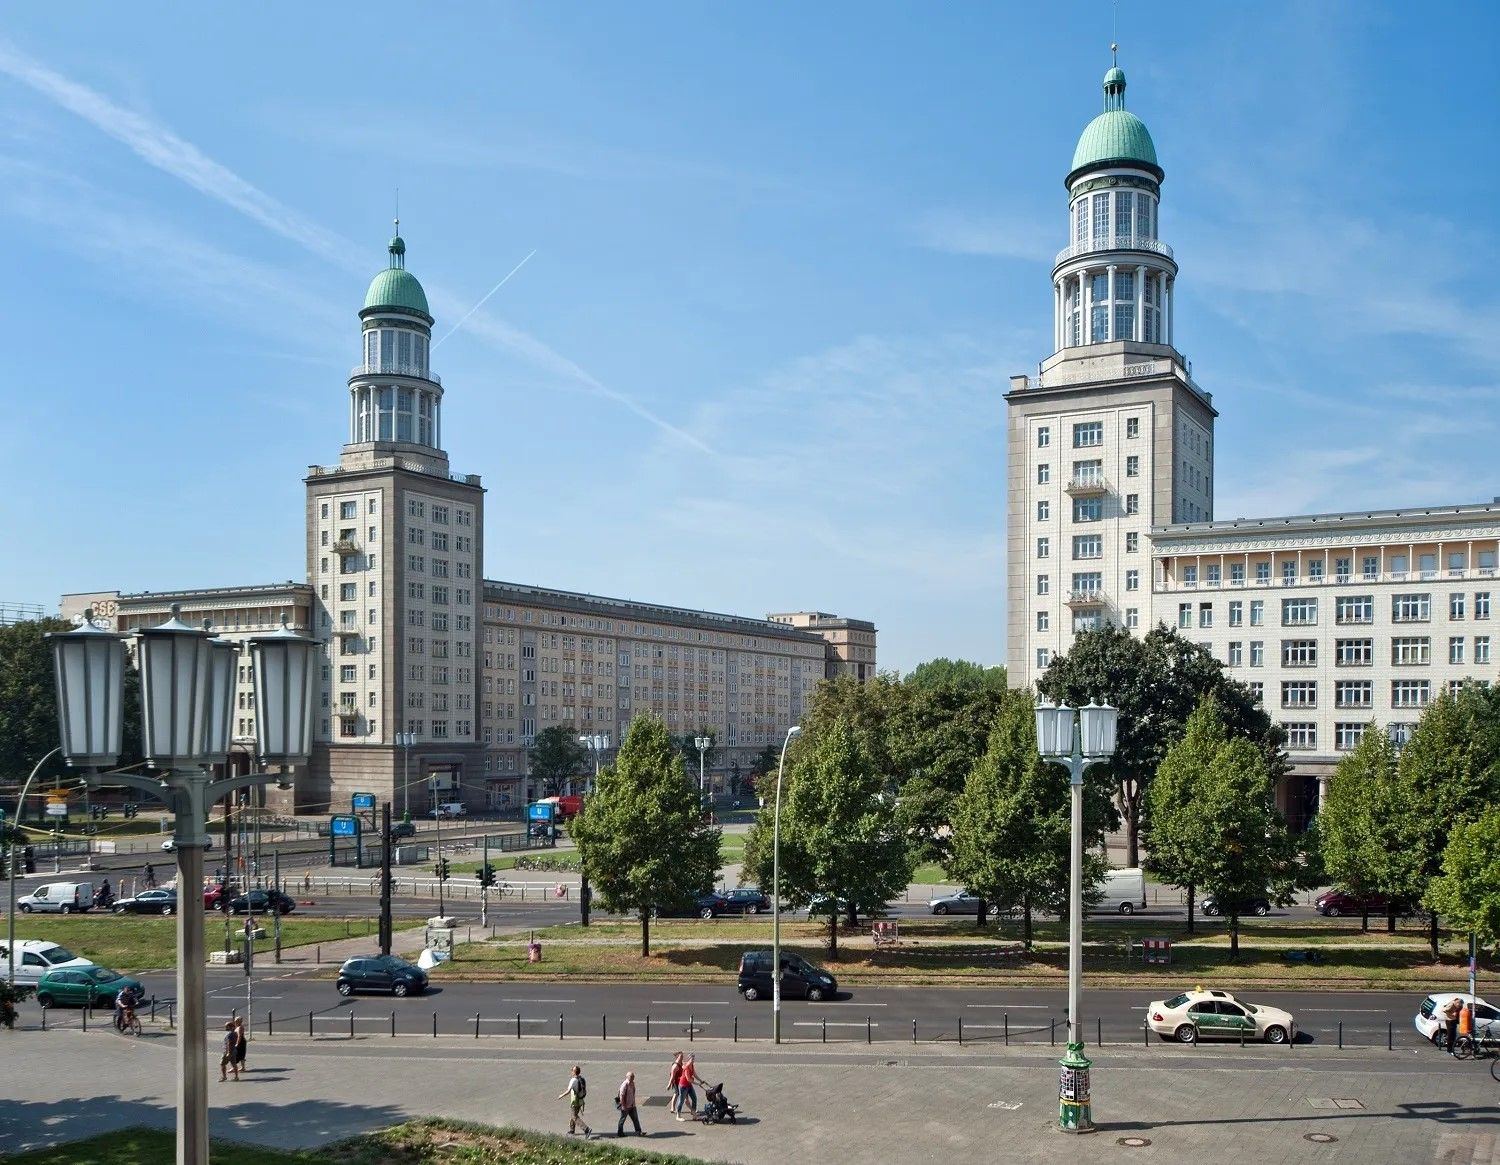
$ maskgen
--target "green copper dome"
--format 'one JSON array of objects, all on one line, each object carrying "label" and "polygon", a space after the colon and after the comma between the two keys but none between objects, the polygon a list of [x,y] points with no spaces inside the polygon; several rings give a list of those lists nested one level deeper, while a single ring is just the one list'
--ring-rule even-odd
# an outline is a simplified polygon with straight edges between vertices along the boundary
[{"label": "green copper dome", "polygon": [[1123,97],[1126,86],[1125,74],[1117,67],[1112,67],[1104,77],[1105,111],[1090,122],[1081,135],[1074,153],[1069,178],[1082,169],[1111,163],[1140,164],[1162,176],[1152,138],[1144,122],[1124,108]]},{"label": "green copper dome", "polygon": [[425,293],[419,281],[404,266],[405,243],[398,234],[389,244],[390,266],[376,275],[369,285],[361,314],[373,310],[391,310],[417,314],[431,324],[432,319]]}]

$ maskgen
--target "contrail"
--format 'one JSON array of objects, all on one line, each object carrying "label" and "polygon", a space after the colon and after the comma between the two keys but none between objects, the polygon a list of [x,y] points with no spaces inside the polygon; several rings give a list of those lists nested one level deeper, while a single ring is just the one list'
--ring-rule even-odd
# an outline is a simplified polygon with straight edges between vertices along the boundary
[{"label": "contrail", "polygon": [[479,301],[440,339],[431,345],[435,349],[462,327],[492,296],[537,253],[534,249],[519,262]]}]

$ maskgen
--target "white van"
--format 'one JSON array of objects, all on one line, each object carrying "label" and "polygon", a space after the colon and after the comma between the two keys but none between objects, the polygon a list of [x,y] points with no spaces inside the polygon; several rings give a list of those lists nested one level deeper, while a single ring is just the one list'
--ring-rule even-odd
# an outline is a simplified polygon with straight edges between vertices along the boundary
[{"label": "white van", "polygon": [[1131,914],[1145,906],[1145,887],[1143,870],[1138,868],[1108,870],[1101,886],[1102,896],[1092,909],[1098,911]]},{"label": "white van", "polygon": [[57,882],[41,886],[32,893],[18,898],[16,904],[23,913],[34,913],[53,912],[65,914],[88,911],[93,905],[94,888],[92,882]]},{"label": "white van", "polygon": [[9,941],[0,939],[0,978],[8,978],[13,950],[16,956],[15,981],[19,984],[35,986],[43,974],[56,969],[88,967],[94,965],[92,961],[78,956],[63,946],[47,940],[15,940],[14,949]]},{"label": "white van", "polygon": [[451,802],[438,805],[430,813],[435,818],[452,818],[467,816],[466,804],[458,802]]}]

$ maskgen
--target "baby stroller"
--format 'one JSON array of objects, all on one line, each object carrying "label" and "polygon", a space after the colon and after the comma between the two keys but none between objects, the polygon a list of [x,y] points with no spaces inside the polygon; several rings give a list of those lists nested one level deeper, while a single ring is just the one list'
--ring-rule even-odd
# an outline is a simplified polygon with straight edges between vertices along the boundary
[{"label": "baby stroller", "polygon": [[705,1123],[710,1124],[723,1122],[736,1123],[737,1106],[728,1102],[722,1082],[706,1090],[703,1118]]}]

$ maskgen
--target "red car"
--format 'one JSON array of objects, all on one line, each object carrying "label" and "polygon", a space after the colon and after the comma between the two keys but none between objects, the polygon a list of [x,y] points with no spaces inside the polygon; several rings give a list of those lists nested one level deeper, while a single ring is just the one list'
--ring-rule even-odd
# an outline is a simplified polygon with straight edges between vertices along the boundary
[{"label": "red car", "polygon": [[204,886],[203,897],[204,907],[211,910],[217,909],[222,897],[224,889],[222,883],[213,883]]},{"label": "red car", "polygon": [[1387,900],[1379,895],[1370,895],[1363,898],[1347,891],[1334,889],[1319,895],[1315,902],[1315,907],[1320,914],[1326,917],[1359,916],[1366,914],[1382,916],[1387,912]]}]

